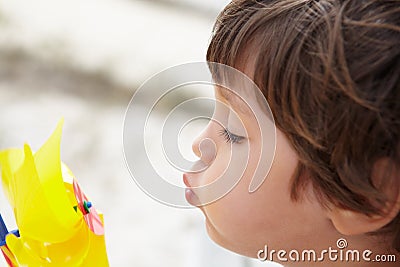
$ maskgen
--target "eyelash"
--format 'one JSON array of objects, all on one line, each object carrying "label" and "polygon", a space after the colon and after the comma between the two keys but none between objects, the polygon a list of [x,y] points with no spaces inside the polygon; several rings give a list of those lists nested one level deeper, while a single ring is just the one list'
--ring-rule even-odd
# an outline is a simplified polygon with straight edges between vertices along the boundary
[{"label": "eyelash", "polygon": [[219,132],[221,136],[223,136],[227,143],[239,143],[246,137],[236,135],[232,133],[228,130],[225,128],[219,131]]}]

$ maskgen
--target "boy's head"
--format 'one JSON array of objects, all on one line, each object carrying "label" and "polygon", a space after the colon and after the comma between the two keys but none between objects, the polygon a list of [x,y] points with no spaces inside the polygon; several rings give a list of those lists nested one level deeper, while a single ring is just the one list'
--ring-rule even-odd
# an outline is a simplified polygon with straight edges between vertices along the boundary
[{"label": "boy's head", "polygon": [[[331,242],[341,235],[364,237],[370,240],[384,240],[391,243],[391,248],[400,251],[400,90],[400,6],[398,1],[282,0],[236,0],[229,4],[218,18],[207,54],[207,60],[232,66],[246,73],[259,87],[271,108],[278,131],[277,144],[277,154],[270,175],[285,176],[278,171],[281,164],[290,177],[287,192],[283,191],[281,203],[285,203],[284,193],[290,195],[294,209],[289,209],[281,213],[267,207],[272,203],[262,203],[276,224],[264,222],[261,217],[252,227],[258,227],[259,235],[264,234],[265,243],[282,246],[277,240],[280,234],[288,232],[288,246],[301,247],[302,240],[309,243],[310,249],[319,243],[309,236],[313,231],[320,239],[331,238]],[[215,241],[240,253],[256,256],[251,242],[257,243],[256,239],[237,239],[241,244],[235,244],[234,238],[229,239],[229,225],[226,229],[218,222],[230,216],[228,208],[216,215],[211,212],[219,207],[217,202],[203,208],[209,222],[209,232]],[[299,219],[297,232],[284,217],[321,216],[325,218],[313,218],[314,224],[306,219]],[[275,187],[274,178],[268,178],[262,187]],[[359,239],[353,238],[354,246],[369,247]],[[238,213],[243,208],[239,202],[236,208]],[[221,202],[230,200],[228,194]],[[240,237],[246,234],[236,233]]]}]

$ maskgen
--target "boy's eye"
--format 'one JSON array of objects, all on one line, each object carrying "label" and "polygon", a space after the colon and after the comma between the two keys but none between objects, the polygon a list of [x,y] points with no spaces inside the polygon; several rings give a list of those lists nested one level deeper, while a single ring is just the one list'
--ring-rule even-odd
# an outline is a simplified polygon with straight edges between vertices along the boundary
[{"label": "boy's eye", "polygon": [[220,135],[224,137],[226,141],[226,142],[233,143],[240,143],[246,137],[236,135],[232,133],[228,130],[225,128],[221,130],[220,131]]}]

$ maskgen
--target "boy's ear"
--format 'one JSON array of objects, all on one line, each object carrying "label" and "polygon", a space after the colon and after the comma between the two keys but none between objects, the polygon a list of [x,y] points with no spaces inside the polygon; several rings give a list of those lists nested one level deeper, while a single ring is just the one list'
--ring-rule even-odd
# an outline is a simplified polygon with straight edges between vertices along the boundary
[{"label": "boy's ear", "polygon": [[371,215],[369,216],[362,213],[344,209],[338,207],[334,207],[330,210],[328,215],[337,231],[344,235],[357,235],[377,231],[389,223],[399,214],[400,208],[400,168],[394,164],[392,160],[388,158],[382,158],[375,162],[372,172],[372,180],[374,184],[382,193],[386,195],[388,201],[382,206],[381,210],[382,214]]}]

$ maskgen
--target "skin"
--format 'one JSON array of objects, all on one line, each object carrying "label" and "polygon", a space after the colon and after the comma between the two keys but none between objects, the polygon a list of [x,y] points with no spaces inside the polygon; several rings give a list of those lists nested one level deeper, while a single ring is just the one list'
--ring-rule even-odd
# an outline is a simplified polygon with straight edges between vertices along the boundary
[{"label": "skin", "polygon": [[[193,151],[208,168],[202,172],[185,174],[186,183],[192,193],[192,198],[187,199],[200,208],[206,219],[206,226],[209,236],[219,245],[237,253],[257,259],[257,253],[267,245],[269,250],[284,250],[289,251],[295,249],[299,251],[314,249],[319,257],[321,251],[328,248],[337,249],[336,242],[339,238],[345,238],[348,243],[348,250],[358,249],[361,253],[367,249],[373,251],[371,258],[378,254],[395,254],[382,241],[381,237],[373,236],[363,233],[354,235],[350,234],[346,235],[337,230],[332,220],[333,212],[322,207],[316,198],[311,185],[306,188],[301,201],[295,202],[290,199],[291,180],[295,171],[298,161],[298,157],[282,131],[276,128],[276,147],[275,154],[271,168],[265,180],[258,190],[249,194],[249,185],[257,165],[262,141],[267,142],[272,137],[265,133],[262,140],[258,126],[265,127],[270,127],[270,121],[260,105],[255,99],[249,101],[251,107],[247,107],[243,104],[239,109],[237,101],[223,97],[217,88],[216,93],[217,104],[213,119],[193,144]],[[227,173],[231,174],[240,173],[245,170],[236,186],[227,194],[213,203],[206,203],[207,194],[197,188],[211,183]],[[289,261],[280,263],[286,266],[397,266],[396,263],[354,262],[329,261],[327,254],[324,262],[297,262]],[[245,138],[238,143],[230,143],[219,133],[225,128],[234,134]],[[252,68],[245,68],[243,72],[250,76],[252,72]],[[262,123],[258,124],[254,113]],[[273,260],[279,262],[276,253]],[[231,160],[231,155],[239,155]],[[206,139],[213,142],[201,142]],[[397,253],[397,261],[400,259]]]}]

